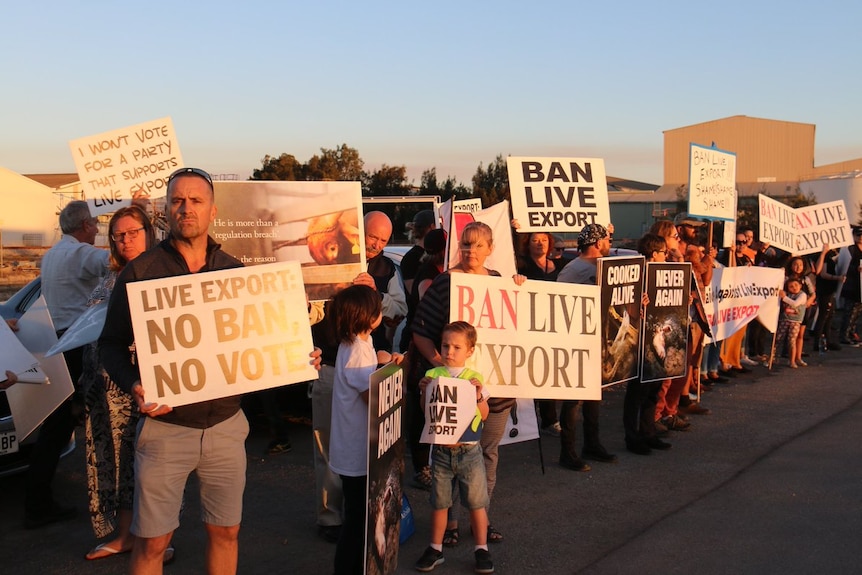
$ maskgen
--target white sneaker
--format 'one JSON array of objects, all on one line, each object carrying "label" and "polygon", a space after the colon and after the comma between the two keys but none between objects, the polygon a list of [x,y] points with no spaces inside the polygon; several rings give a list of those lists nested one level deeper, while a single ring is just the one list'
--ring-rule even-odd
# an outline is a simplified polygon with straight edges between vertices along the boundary
[{"label": "white sneaker", "polygon": [[745,365],[751,366],[755,366],[759,365],[757,361],[753,360],[746,356],[742,356],[740,360],[741,363]]},{"label": "white sneaker", "polygon": [[542,428],[542,433],[551,436],[555,437],[559,437],[561,433],[561,427],[558,421],[553,424]]}]

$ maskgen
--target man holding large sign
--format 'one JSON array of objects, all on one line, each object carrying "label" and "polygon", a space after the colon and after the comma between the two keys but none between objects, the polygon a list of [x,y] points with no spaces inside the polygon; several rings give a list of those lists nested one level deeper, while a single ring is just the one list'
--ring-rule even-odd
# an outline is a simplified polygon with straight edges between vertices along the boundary
[{"label": "man holding large sign", "polygon": [[[208,537],[207,564],[211,572],[231,573],[236,571],[238,555],[238,537],[246,470],[245,438],[248,432],[248,424],[240,409],[240,396],[236,395],[173,408],[146,401],[138,366],[129,351],[135,342],[126,286],[132,282],[242,267],[241,261],[223,252],[208,235],[209,225],[216,215],[212,179],[205,171],[184,167],[168,177],[167,196],[170,237],[126,266],[120,275],[110,301],[105,326],[99,341],[101,361],[113,380],[134,397],[142,413],[149,416],[142,421],[136,443],[135,466],[136,479],[132,533],[136,535],[130,567],[131,573],[159,572],[164,552],[177,526],[184,488],[189,474],[195,470],[200,483],[202,505]],[[161,300],[167,305],[180,299],[176,292],[161,292]],[[139,345],[146,345],[149,336],[138,333]],[[195,335],[186,331],[176,334],[178,340]]]}]

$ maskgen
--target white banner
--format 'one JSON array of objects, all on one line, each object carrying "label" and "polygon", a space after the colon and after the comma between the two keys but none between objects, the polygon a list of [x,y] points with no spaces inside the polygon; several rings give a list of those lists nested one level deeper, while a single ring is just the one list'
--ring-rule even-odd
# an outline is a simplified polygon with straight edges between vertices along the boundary
[{"label": "white banner", "polygon": [[173,407],[316,379],[317,372],[310,364],[309,354],[313,348],[302,276],[298,262],[283,262],[129,283],[127,287],[141,378],[147,400]]},{"label": "white banner", "polygon": [[141,196],[160,197],[166,195],[166,178],[177,169],[184,166],[171,119],[166,117],[159,119],[71,141],[69,144],[83,190],[93,216],[112,212],[122,207],[130,205],[132,197]]},{"label": "white banner", "polygon": [[845,203],[841,200],[820,204],[793,208],[760,193],[758,197],[760,229],[760,240],[795,255],[802,255],[820,252],[826,243],[833,249],[853,244],[852,233]]},{"label": "white banner", "polygon": [[743,327],[756,317],[769,331],[775,332],[777,326],[780,309],[778,293],[782,287],[784,279],[784,269],[746,266],[719,268],[714,270],[711,283],[706,289],[704,295],[704,306],[713,336],[705,341],[719,341],[725,339]]},{"label": "white banner", "polygon": [[736,157],[734,153],[720,150],[716,148],[690,144],[689,189],[689,198],[688,211],[691,216],[706,218],[714,220],[736,220]]},{"label": "white banner", "polygon": [[477,414],[476,389],[469,380],[449,377],[440,377],[432,380],[425,389],[425,399],[424,410],[425,422],[420,439],[420,443],[451,445],[459,442],[464,433],[472,423]]},{"label": "white banner", "polygon": [[478,333],[478,341],[473,358],[476,370],[483,374],[491,395],[495,397],[561,399],[601,399],[600,287],[596,286],[531,280],[518,287],[511,278],[459,273],[452,273],[451,278],[450,305],[450,321],[463,320],[474,326]]},{"label": "white banner", "polygon": [[758,197],[759,215],[759,237],[760,241],[793,254],[796,248],[796,218],[795,209],[760,193]]},{"label": "white banner", "polygon": [[587,224],[595,223],[606,226],[611,222],[605,169],[603,159],[589,158],[507,157],[507,167],[514,220],[518,220],[520,232],[532,232],[579,231]]}]

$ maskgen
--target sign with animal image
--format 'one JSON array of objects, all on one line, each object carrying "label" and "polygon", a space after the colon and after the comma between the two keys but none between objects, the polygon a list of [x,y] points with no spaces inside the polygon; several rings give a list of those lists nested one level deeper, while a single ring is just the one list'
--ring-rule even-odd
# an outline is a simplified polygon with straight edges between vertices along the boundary
[{"label": "sign with animal image", "polygon": [[148,400],[173,407],[316,379],[318,373],[309,363],[309,354],[313,348],[307,305],[298,262],[282,262],[270,264],[200,273],[129,283],[127,288],[141,382]]},{"label": "sign with animal image", "polygon": [[184,166],[171,118],[166,117],[151,121],[70,141],[69,144],[83,191],[93,216],[115,211],[121,207],[128,206],[135,197],[165,197],[167,177],[175,170]]},{"label": "sign with animal image", "polygon": [[468,430],[477,431],[481,421],[478,417],[476,397],[476,389],[469,380],[446,376],[434,378],[426,387],[424,397],[424,410],[425,422],[420,439],[421,443],[452,445],[459,442]]},{"label": "sign with animal image", "polygon": [[352,282],[365,268],[365,247],[362,217],[361,189],[359,182],[309,182],[275,181],[227,182],[217,181],[214,186],[219,215],[212,223],[212,236],[221,243],[224,250],[249,265],[274,262],[297,261],[301,265],[304,284],[310,301],[326,300]]},{"label": "sign with animal image", "polygon": [[686,351],[689,326],[689,306],[692,275],[690,262],[666,263],[647,262],[646,267],[646,293],[649,301],[646,305],[643,326],[643,344],[641,368],[641,382],[648,382],[683,376],[687,369]]},{"label": "sign with animal image", "polygon": [[365,555],[365,574],[370,575],[386,575],[395,573],[397,568],[402,500],[401,478],[403,474],[405,443],[402,433],[402,417],[404,406],[403,369],[391,362],[372,373],[369,379],[369,442],[367,499],[368,503]]},{"label": "sign with animal image", "polygon": [[587,224],[596,223],[606,226],[611,221],[604,161],[599,158],[583,158],[507,157],[507,165],[513,218],[519,222],[519,232],[544,231],[548,232],[580,230]]},{"label": "sign with animal image", "polygon": [[478,343],[467,365],[485,376],[484,384],[493,397],[555,399],[601,399],[600,342],[600,291],[599,286],[528,280],[518,287],[510,277],[498,277],[454,272],[451,276],[449,321],[466,321],[477,329]]},{"label": "sign with animal image", "polygon": [[603,315],[601,327],[602,357],[602,387],[630,380],[638,377],[639,371],[640,326],[645,258],[641,256],[630,257],[598,258],[597,276],[601,289],[601,308]]}]

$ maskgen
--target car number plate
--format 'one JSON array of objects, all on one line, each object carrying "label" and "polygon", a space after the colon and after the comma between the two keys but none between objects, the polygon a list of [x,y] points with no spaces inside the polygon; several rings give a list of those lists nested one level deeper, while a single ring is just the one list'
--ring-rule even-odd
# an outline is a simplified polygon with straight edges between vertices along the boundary
[{"label": "car number plate", "polygon": [[12,430],[10,431],[0,432],[0,455],[3,455],[17,452],[19,449],[16,431]]}]

